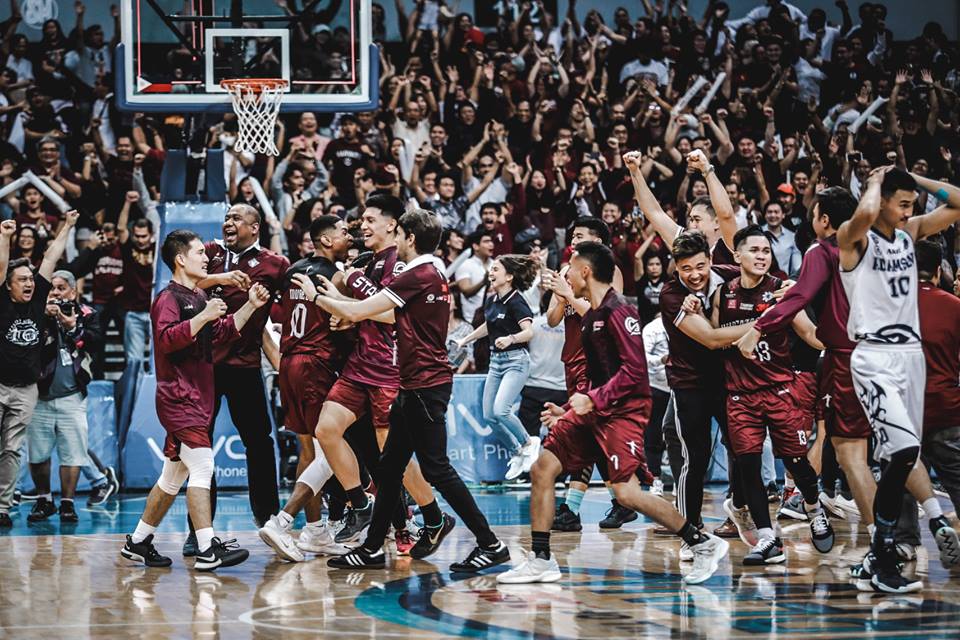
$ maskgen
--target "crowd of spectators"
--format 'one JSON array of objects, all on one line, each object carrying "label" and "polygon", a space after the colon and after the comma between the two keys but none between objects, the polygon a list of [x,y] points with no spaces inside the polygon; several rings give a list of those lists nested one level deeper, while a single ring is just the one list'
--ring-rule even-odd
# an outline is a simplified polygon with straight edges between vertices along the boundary
[{"label": "crowd of spectators", "polygon": [[[0,29],[0,189],[31,171],[38,178],[0,199],[0,218],[15,220],[9,256],[41,268],[46,250],[67,222],[51,192],[80,215],[57,271],[104,336],[112,326],[122,337],[126,359],[142,360],[149,341],[147,317],[151,296],[161,172],[167,150],[184,144],[224,150],[229,202],[247,202],[264,214],[260,243],[295,260],[312,252],[308,223],[323,213],[355,220],[368,193],[385,189],[442,217],[445,233],[438,251],[458,292],[449,341],[451,360],[459,372],[486,372],[488,357],[484,341],[462,347],[460,340],[482,322],[491,258],[522,253],[555,270],[568,259],[575,220],[598,217],[608,226],[626,294],[635,297],[645,323],[655,320],[660,289],[673,270],[670,252],[639,211],[622,154],[633,149],[642,152],[642,172],[665,210],[682,225],[717,237],[715,214],[692,213],[694,203],[708,194],[705,180],[685,159],[696,148],[704,152],[725,185],[739,225],[760,224],[769,233],[780,270],[794,276],[814,235],[807,217],[815,193],[830,185],[844,185],[857,197],[870,169],[890,163],[935,179],[954,180],[960,167],[960,77],[956,47],[934,21],[918,33],[891,32],[884,4],[863,2],[854,16],[844,0],[805,13],[785,2],[767,0],[743,16],[732,16],[726,3],[712,1],[696,16],[681,1],[648,0],[603,12],[569,3],[566,13],[551,12],[542,0],[501,0],[495,26],[480,29],[468,13],[454,14],[443,0],[396,0],[400,40],[387,41],[384,8],[373,3],[373,34],[380,47],[380,109],[357,114],[282,114],[277,126],[279,157],[236,152],[236,117],[118,113],[112,97],[113,50],[119,38],[119,11],[112,7],[113,24],[86,25],[84,3],[76,2],[72,25],[48,19],[38,40],[22,35],[17,1]],[[299,21],[295,73],[341,68],[350,53],[350,39],[312,13]],[[955,228],[942,235],[947,281],[952,281],[960,249]],[[104,349],[100,339],[86,343],[92,378],[103,377]],[[45,317],[69,341],[69,324],[48,305]],[[538,279],[525,295],[533,312],[543,311]],[[263,184],[274,213],[267,216],[250,178]],[[544,372],[542,358],[536,376],[548,390],[559,369]],[[15,456],[21,446],[4,438],[3,456]],[[300,15],[302,2],[278,0],[288,12]],[[934,200],[921,194],[918,210],[931,210]],[[45,356],[58,358],[70,348],[52,349]],[[12,304],[6,292],[0,306]]]}]

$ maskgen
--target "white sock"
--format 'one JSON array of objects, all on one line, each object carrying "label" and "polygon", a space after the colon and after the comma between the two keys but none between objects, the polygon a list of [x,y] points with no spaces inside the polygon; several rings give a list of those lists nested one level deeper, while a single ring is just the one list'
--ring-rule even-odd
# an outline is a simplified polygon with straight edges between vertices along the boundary
[{"label": "white sock", "polygon": [[818,501],[812,504],[804,501],[805,512],[809,514],[818,514],[821,510],[821,505],[818,499]]},{"label": "white sock", "polygon": [[214,536],[214,530],[211,526],[207,528],[199,529],[195,531],[198,543],[198,549],[202,552],[207,550],[210,548],[212,540]]},{"label": "white sock", "polygon": [[42,495],[41,496],[40,494],[39,499],[44,499],[48,501],[52,501],[52,493],[47,493]]},{"label": "white sock", "polygon": [[321,519],[314,521],[307,521],[306,526],[309,527],[321,528],[323,525],[323,521],[324,520]]},{"label": "white sock", "polygon": [[758,540],[773,539],[776,537],[772,528],[758,528],[757,532]]},{"label": "white sock", "polygon": [[943,514],[940,504],[936,496],[932,496],[922,502],[922,507],[928,519],[932,520],[941,517]]},{"label": "white sock", "polygon": [[875,533],[876,528],[875,524],[868,524],[867,527],[870,538],[872,540]]},{"label": "white sock", "polygon": [[156,531],[156,526],[153,526],[146,523],[141,519],[138,523],[136,528],[131,537],[133,543],[139,543],[146,539],[146,537],[152,534]]},{"label": "white sock", "polygon": [[277,514],[277,518],[284,530],[290,529],[293,523],[294,517],[282,510]]}]

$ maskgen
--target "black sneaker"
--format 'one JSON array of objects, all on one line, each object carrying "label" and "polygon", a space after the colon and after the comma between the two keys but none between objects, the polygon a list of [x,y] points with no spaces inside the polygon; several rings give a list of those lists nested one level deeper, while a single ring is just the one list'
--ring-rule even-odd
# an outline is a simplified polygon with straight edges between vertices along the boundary
[{"label": "black sneaker", "polygon": [[930,520],[929,527],[933,535],[939,549],[941,562],[944,567],[949,568],[960,564],[960,538],[949,522],[943,515],[938,518]]},{"label": "black sneaker", "polygon": [[616,529],[621,527],[622,525],[636,520],[638,516],[636,512],[619,504],[616,500],[612,500],[612,506],[607,512],[604,519],[599,522],[599,527],[603,529]]},{"label": "black sneaker", "polygon": [[580,515],[572,512],[568,506],[564,503],[558,509],[552,524],[551,530],[565,532],[578,532],[582,530],[582,525]]},{"label": "black sneaker", "polygon": [[328,567],[339,569],[355,569],[362,568],[381,569],[385,568],[385,554],[382,549],[375,552],[371,552],[359,546],[346,554],[330,558],[327,563]]},{"label": "black sneaker", "polygon": [[903,575],[901,567],[896,561],[894,556],[893,561],[889,560],[885,561],[881,560],[877,562],[870,584],[874,591],[885,593],[904,594],[919,591],[924,587],[922,581],[909,579]]},{"label": "black sneaker", "polygon": [[198,543],[195,532],[191,531],[185,541],[182,548],[182,553],[183,557],[194,557],[199,554]]},{"label": "black sneaker", "polygon": [[62,500],[59,509],[59,518],[61,523],[75,523],[79,522],[79,518],[75,508],[73,500]]},{"label": "black sneaker", "polygon": [[39,498],[36,502],[31,512],[27,517],[27,521],[31,523],[40,522],[46,520],[57,512],[57,508],[53,501],[45,498]]},{"label": "black sneaker", "polygon": [[22,499],[22,495],[19,490],[15,490],[12,499],[11,506],[20,506]]},{"label": "black sneaker", "polygon": [[5,528],[13,528],[13,523],[9,513],[0,513],[0,529]]},{"label": "black sneaker", "polygon": [[777,564],[785,562],[785,557],[782,540],[779,538],[764,538],[757,543],[743,559],[743,564],[749,566],[754,566],[770,564]]},{"label": "black sneaker", "polygon": [[373,507],[373,502],[369,500],[367,506],[362,509],[348,509],[344,521],[344,527],[335,535],[335,541],[342,544],[359,541],[364,531],[369,525],[372,519]]},{"label": "black sneaker", "polygon": [[816,550],[821,553],[827,553],[833,548],[835,538],[832,526],[827,516],[826,510],[821,507],[819,511],[815,515],[811,512],[807,512],[804,506],[804,511],[810,521],[811,541]]},{"label": "black sneaker", "polygon": [[103,504],[109,498],[112,493],[112,489],[109,482],[105,482],[91,489],[87,502],[87,507],[97,506]]},{"label": "black sneaker", "polygon": [[120,488],[120,484],[115,469],[111,466],[107,466],[104,471],[104,473],[107,479],[107,484],[112,488],[111,495],[118,495]]},{"label": "black sneaker", "polygon": [[778,486],[775,481],[769,483],[766,488],[768,496],[768,502],[772,504],[778,504],[781,500],[781,494]]},{"label": "black sneaker", "polygon": [[134,543],[130,535],[126,535],[126,545],[121,549],[121,554],[124,558],[141,563],[148,567],[169,567],[172,563],[172,559],[159,554],[153,544],[154,535],[152,533],[139,543]]},{"label": "black sneaker", "polygon": [[236,539],[221,541],[218,537],[214,537],[209,548],[197,554],[194,568],[199,571],[212,571],[217,568],[233,566],[244,562],[249,556],[249,552],[238,545]]},{"label": "black sneaker", "polygon": [[440,527],[422,527],[418,533],[418,540],[410,550],[410,556],[415,559],[423,559],[434,553],[439,547],[445,537],[452,531],[456,524],[456,519],[446,513],[442,513],[442,522]]},{"label": "black sneaker", "polygon": [[461,562],[454,563],[450,565],[450,571],[454,573],[475,573],[494,566],[508,562],[510,558],[509,550],[503,542],[498,542],[498,546],[494,549],[485,549],[478,546]]}]

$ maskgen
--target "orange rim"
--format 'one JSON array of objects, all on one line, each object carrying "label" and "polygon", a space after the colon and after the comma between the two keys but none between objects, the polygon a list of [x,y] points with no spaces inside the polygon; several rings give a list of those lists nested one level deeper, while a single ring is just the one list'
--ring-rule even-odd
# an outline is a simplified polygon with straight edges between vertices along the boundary
[{"label": "orange rim", "polygon": [[288,84],[287,80],[275,78],[244,78],[242,79],[225,79],[220,82],[221,87],[226,90],[230,91],[237,87],[241,87],[248,88],[257,93],[261,92],[265,89],[272,89],[285,88]]}]

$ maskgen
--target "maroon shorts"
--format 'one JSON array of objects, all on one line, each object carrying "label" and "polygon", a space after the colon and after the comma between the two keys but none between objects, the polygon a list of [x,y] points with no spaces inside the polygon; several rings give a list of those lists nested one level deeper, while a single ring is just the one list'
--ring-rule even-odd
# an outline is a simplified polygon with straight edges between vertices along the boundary
[{"label": "maroon shorts", "polygon": [[806,423],[791,391],[792,384],[749,392],[732,392],[727,397],[727,419],[730,442],[736,456],[761,453],[768,430],[772,440],[774,453],[778,457],[804,457],[807,451]]},{"label": "maroon shorts", "polygon": [[614,483],[626,482],[636,474],[644,484],[652,484],[653,477],[648,470],[644,454],[644,432],[652,409],[649,402],[639,410],[614,416],[600,417],[593,413],[581,417],[569,411],[559,420],[544,439],[543,446],[558,457],[566,473],[577,473],[596,464],[605,464],[609,473],[609,480]]},{"label": "maroon shorts", "polygon": [[817,377],[814,372],[796,372],[792,392],[796,404],[803,418],[804,429],[809,432],[813,430],[813,424],[817,417],[819,401]]},{"label": "maroon shorts", "polygon": [[398,388],[387,388],[371,386],[347,380],[341,377],[336,382],[330,390],[325,400],[339,404],[351,411],[358,419],[370,412],[373,426],[377,429],[389,429],[389,417],[392,405],[398,394]]},{"label": "maroon shorts", "polygon": [[167,432],[163,452],[168,459],[175,461],[179,459],[180,445],[184,444],[191,449],[202,448],[212,448],[211,437],[207,426],[197,426]]},{"label": "maroon shorts", "polygon": [[850,365],[851,352],[840,352],[827,350],[824,355],[824,362],[819,386],[824,418],[828,434],[833,437],[852,438],[869,438],[872,434],[872,430],[857,396],[853,383]]},{"label": "maroon shorts", "polygon": [[336,374],[327,367],[322,359],[309,354],[292,354],[281,358],[279,374],[279,383],[281,402],[285,410],[284,428],[301,435],[312,435],[315,431],[322,406],[337,379]]},{"label": "maroon shorts", "polygon": [[569,364],[564,364],[565,381],[568,394],[571,396],[575,393],[585,393],[589,388],[589,382],[587,376],[587,372],[586,363],[582,361]]}]

